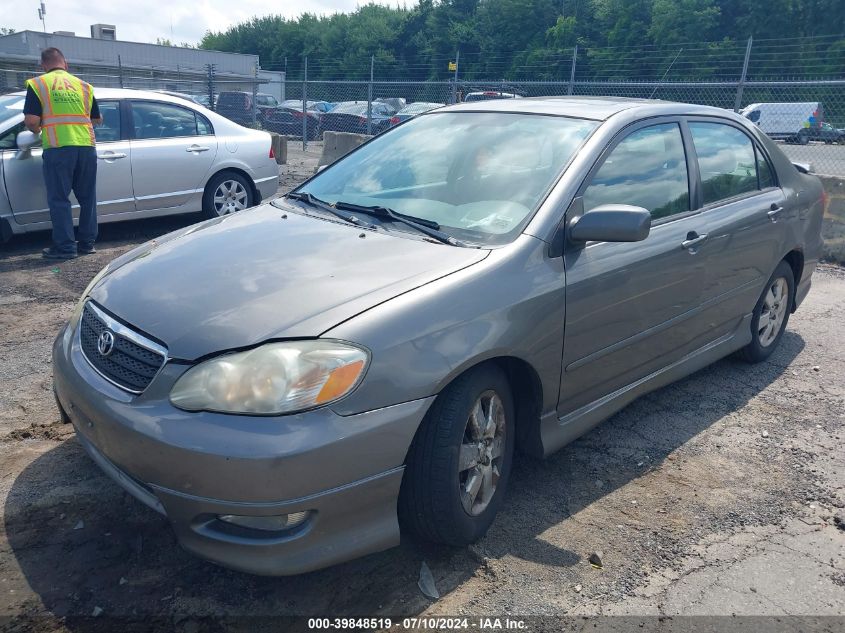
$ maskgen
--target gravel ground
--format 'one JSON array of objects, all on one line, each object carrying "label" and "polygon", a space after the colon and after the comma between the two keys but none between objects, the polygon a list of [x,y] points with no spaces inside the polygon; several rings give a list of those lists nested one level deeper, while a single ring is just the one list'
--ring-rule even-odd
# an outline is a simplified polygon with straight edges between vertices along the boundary
[{"label": "gravel ground", "polygon": [[[845,616],[845,406],[845,342],[838,332],[845,306],[845,271],[827,266],[817,271],[810,297],[792,319],[780,348],[767,362],[753,367],[728,358],[675,384],[640,399],[578,441],[543,462],[518,458],[505,508],[484,540],[466,550],[437,547],[405,539],[401,547],[333,568],[293,578],[261,578],[224,570],[181,551],[165,520],[123,493],[87,458],[67,425],[61,425],[51,396],[50,344],[87,282],[108,261],[140,242],[195,221],[194,217],[103,225],[98,254],[61,264],[46,263],[38,255],[47,234],[28,236],[0,248],[0,613],[0,628],[18,631],[90,630],[70,616],[97,616],[104,630],[118,630],[114,617],[165,618],[171,631],[216,630],[218,616],[557,615],[774,615]],[[307,156],[293,151],[280,179],[284,190],[312,172],[318,154],[313,147]],[[417,586],[421,562],[429,565],[441,598],[431,601]],[[587,560],[600,551],[601,569]],[[840,616],[829,630],[843,630]]]}]

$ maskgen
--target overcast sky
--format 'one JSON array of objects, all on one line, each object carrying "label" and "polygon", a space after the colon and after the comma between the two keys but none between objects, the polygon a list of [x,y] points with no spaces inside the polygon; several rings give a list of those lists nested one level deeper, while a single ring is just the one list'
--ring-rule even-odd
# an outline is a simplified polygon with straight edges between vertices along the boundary
[{"label": "overcast sky", "polygon": [[[90,36],[90,25],[96,23],[115,24],[119,40],[153,42],[159,37],[171,39],[175,43],[197,43],[207,30],[220,31],[231,25],[257,15],[281,14],[287,17],[294,17],[304,12],[323,14],[354,11],[360,2],[356,0],[224,0],[98,0],[83,2],[76,0],[46,0],[46,28],[48,32],[60,30],[72,31],[81,36]],[[43,30],[37,14],[38,0],[0,0],[0,26],[20,30]],[[377,0],[383,4],[397,5],[397,0]]]}]

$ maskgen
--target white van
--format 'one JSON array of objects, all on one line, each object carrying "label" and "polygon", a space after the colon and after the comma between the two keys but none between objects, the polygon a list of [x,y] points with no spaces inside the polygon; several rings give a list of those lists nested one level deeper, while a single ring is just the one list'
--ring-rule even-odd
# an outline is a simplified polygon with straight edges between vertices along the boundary
[{"label": "white van", "polygon": [[760,127],[763,132],[773,139],[794,143],[807,144],[811,136],[811,130],[819,127],[824,119],[822,104],[818,102],[800,102],[796,103],[760,103],[750,104],[739,112]]}]

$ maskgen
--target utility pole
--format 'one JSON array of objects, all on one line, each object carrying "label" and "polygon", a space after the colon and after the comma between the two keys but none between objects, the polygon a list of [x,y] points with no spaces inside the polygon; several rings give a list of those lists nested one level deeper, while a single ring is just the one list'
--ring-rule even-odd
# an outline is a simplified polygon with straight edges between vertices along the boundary
[{"label": "utility pole", "polygon": [[118,64],[119,82],[120,88],[124,88],[124,82],[122,64],[121,57],[122,56],[118,55]]},{"label": "utility pole", "polygon": [[368,95],[367,118],[367,134],[372,136],[372,111],[373,89],[374,67],[374,56],[371,56],[370,77],[368,87]]},{"label": "utility pole", "polygon": [[303,113],[302,122],[302,141],[303,151],[307,150],[307,97],[308,57],[305,55],[304,62],[304,74],[302,90],[302,115]]},{"label": "utility pole", "polygon": [[206,64],[207,70],[207,86],[209,102],[209,108],[213,111],[215,110],[214,91],[215,86],[214,85],[215,64]]},{"label": "utility pole", "polygon": [[459,61],[460,51],[457,49],[456,53],[454,73],[453,80],[453,85],[452,104],[457,103],[458,87],[458,83]]},{"label": "utility pole", "polygon": [[45,20],[46,12],[46,6],[44,1],[41,1],[38,10],[38,16],[42,23],[43,32],[46,33],[46,24]]}]

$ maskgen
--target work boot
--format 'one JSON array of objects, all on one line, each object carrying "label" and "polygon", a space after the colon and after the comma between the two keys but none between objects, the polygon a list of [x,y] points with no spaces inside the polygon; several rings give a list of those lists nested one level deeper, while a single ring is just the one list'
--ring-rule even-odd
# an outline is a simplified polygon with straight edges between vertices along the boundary
[{"label": "work boot", "polygon": [[78,255],[85,255],[95,253],[97,252],[93,244],[87,245],[80,242],[77,245],[77,251]]},{"label": "work boot", "polygon": [[47,259],[58,260],[66,260],[73,259],[77,257],[77,253],[73,252],[58,251],[55,247],[51,247],[43,249],[42,254],[43,258]]}]

